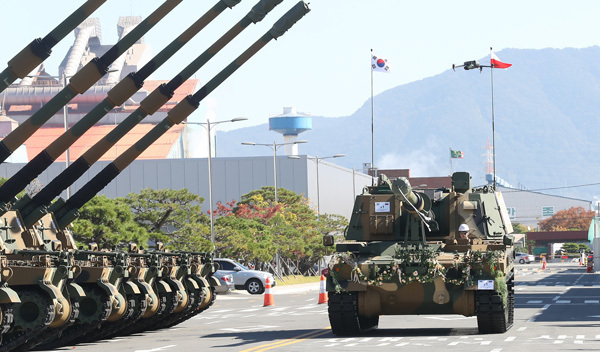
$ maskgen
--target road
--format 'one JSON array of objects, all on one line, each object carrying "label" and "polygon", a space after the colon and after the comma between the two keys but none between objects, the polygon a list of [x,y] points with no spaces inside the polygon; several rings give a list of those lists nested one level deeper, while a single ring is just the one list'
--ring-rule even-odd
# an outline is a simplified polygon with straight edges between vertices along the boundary
[{"label": "road", "polygon": [[506,333],[481,335],[477,331],[476,318],[459,316],[381,316],[378,329],[359,337],[339,338],[332,334],[329,325],[326,304],[318,304],[318,284],[274,287],[275,306],[263,307],[263,297],[235,291],[226,295],[219,295],[214,306],[205,312],[173,328],[84,345],[68,346],[58,350],[96,351],[132,351],[141,352],[200,351],[209,350],[251,352],[268,351],[357,351],[373,350],[382,351],[418,351],[447,350],[500,352],[505,351],[600,351],[600,273],[586,273],[586,268],[575,263],[549,263],[544,271],[538,263],[516,265],[515,325]]}]

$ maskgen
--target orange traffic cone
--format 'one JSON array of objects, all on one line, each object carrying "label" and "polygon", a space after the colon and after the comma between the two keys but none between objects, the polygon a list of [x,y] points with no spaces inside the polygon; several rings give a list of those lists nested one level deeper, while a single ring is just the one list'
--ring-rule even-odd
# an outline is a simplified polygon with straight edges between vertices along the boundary
[{"label": "orange traffic cone", "polygon": [[267,277],[266,281],[264,299],[264,306],[273,306],[274,304],[274,299],[271,290],[271,286],[270,279],[271,278]]},{"label": "orange traffic cone", "polygon": [[543,266],[542,264],[542,270],[545,270],[546,268],[547,263],[546,262],[546,257],[544,257],[543,256],[542,261]]},{"label": "orange traffic cone", "polygon": [[320,286],[319,299],[318,304],[328,303],[328,294],[325,289],[326,285],[325,279],[323,274],[322,273],[320,280]]}]

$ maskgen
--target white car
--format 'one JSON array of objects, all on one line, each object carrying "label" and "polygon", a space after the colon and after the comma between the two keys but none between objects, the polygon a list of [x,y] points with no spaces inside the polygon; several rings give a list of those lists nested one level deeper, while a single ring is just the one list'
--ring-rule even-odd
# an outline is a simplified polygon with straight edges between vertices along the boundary
[{"label": "white car", "polygon": [[213,274],[213,277],[217,278],[221,286],[215,287],[215,292],[218,293],[226,293],[230,291],[235,289],[233,280],[233,276],[229,274],[224,274],[218,271]]},{"label": "white car", "polygon": [[525,253],[516,253],[515,256],[515,260],[519,262],[520,264],[524,264],[526,263],[528,264],[532,262],[535,262],[535,257],[532,255]]},{"label": "white car", "polygon": [[265,289],[267,276],[269,278],[271,287],[275,287],[276,283],[274,277],[271,273],[260,271],[250,269],[237,262],[230,259],[217,258],[213,261],[219,264],[219,269],[216,273],[229,274],[233,276],[234,285],[235,289],[246,290],[251,294],[262,294]]}]

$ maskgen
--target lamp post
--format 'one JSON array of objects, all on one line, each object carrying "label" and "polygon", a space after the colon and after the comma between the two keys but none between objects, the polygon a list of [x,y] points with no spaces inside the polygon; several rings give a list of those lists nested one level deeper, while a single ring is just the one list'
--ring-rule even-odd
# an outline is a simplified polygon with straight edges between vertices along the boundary
[{"label": "lamp post", "polygon": [[[347,155],[343,154],[337,154],[331,156],[321,157],[317,156],[313,157],[307,157],[307,159],[315,160],[316,164],[317,192],[317,213],[318,221],[320,218],[320,196],[319,175],[319,162],[325,159],[344,157]],[[297,156],[289,156],[289,158],[295,159],[299,159],[299,157]]]},{"label": "lamp post", "polygon": [[194,124],[199,125],[203,127],[207,130],[208,138],[208,163],[209,185],[209,200],[210,222],[210,227],[211,241],[213,248],[213,253],[216,248],[215,244],[214,227],[213,200],[212,202],[212,156],[211,133],[211,127],[222,123],[231,122],[235,122],[247,120],[247,118],[243,117],[239,117],[228,120],[217,121],[211,122],[207,117],[206,122],[186,122],[186,124]]},{"label": "lamp post", "polygon": [[265,146],[271,148],[273,151],[274,175],[274,194],[275,202],[278,202],[277,183],[277,165],[276,161],[277,155],[277,149],[282,146],[287,145],[305,143],[309,142],[306,140],[299,140],[297,141],[277,144],[275,141],[271,144],[265,144],[250,142],[242,142],[241,145],[260,146]]}]

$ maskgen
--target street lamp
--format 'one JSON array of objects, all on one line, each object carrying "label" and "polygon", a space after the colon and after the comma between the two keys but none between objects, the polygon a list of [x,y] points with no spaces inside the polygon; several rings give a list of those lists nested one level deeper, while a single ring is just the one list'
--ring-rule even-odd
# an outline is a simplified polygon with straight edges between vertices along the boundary
[{"label": "street lamp", "polygon": [[[347,155],[343,154],[337,154],[331,156],[321,157],[317,156],[313,157],[307,157],[307,159],[311,159],[316,161],[316,167],[317,189],[317,213],[318,221],[320,218],[320,198],[319,177],[319,162],[325,159],[344,157]],[[297,156],[289,156],[289,158],[295,159],[299,159],[299,157]]]},{"label": "street lamp", "polygon": [[258,146],[265,146],[271,148],[273,151],[274,173],[274,185],[275,189],[274,192],[275,202],[278,202],[277,183],[277,165],[276,161],[277,155],[277,149],[282,146],[287,145],[305,143],[309,142],[306,140],[299,140],[297,141],[277,144],[275,141],[271,144],[265,144],[250,142],[242,142],[241,145]]},{"label": "street lamp", "polygon": [[211,122],[207,117],[206,122],[191,122],[187,121],[186,124],[192,124],[199,125],[203,127],[207,130],[208,138],[208,163],[209,185],[209,198],[210,220],[210,225],[211,241],[213,248],[213,253],[216,248],[215,244],[214,227],[213,200],[212,202],[212,167],[211,163],[212,159],[211,132],[211,127],[218,124],[229,122],[235,122],[247,120],[247,118],[243,117],[238,117],[228,120],[226,120]]}]

